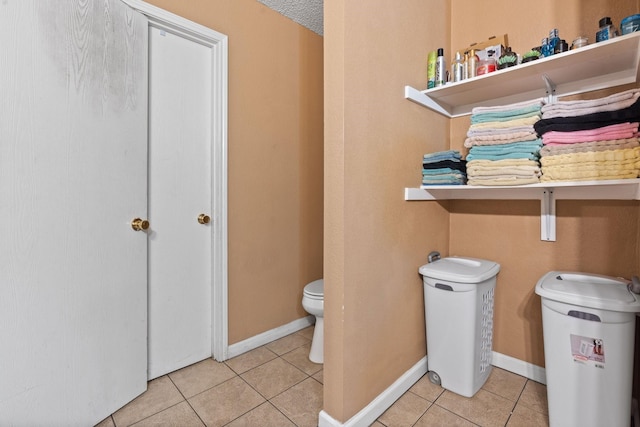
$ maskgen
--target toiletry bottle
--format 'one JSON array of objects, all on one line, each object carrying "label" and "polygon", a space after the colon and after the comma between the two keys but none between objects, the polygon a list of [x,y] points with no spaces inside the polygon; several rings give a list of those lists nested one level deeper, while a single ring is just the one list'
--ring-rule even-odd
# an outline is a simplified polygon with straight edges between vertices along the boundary
[{"label": "toiletry bottle", "polygon": [[580,36],[573,40],[572,44],[570,48],[571,50],[586,46],[588,45],[588,38],[586,37]]},{"label": "toiletry bottle", "polygon": [[444,52],[443,48],[438,48],[437,52],[436,65],[436,80],[435,85],[436,87],[444,85],[446,82],[446,68],[444,58]]},{"label": "toiletry bottle", "polygon": [[616,28],[612,23],[611,17],[605,17],[599,20],[599,25],[600,29],[596,34],[596,42],[606,41],[619,35],[619,34]]},{"label": "toiletry bottle", "polygon": [[480,76],[497,70],[497,62],[494,56],[495,52],[494,50],[489,50],[487,53],[487,59],[479,61],[476,71],[476,75]]},{"label": "toiletry bottle", "polygon": [[568,43],[564,39],[560,39],[560,42],[556,46],[554,50],[554,54],[556,54],[568,51],[569,49]]},{"label": "toiletry bottle", "polygon": [[540,50],[543,57],[547,57],[552,55],[553,51],[549,44],[549,39],[546,37],[542,39]]},{"label": "toiletry bottle", "polygon": [[463,76],[463,80],[467,79],[468,77],[468,71],[467,69],[469,56],[469,52],[467,51],[465,51],[463,55],[463,61],[462,66],[463,64],[463,70],[462,72]]},{"label": "toiletry bottle", "polygon": [[464,78],[462,57],[460,53],[456,52],[455,58],[452,63],[451,76],[451,82],[457,82],[462,81]]},{"label": "toiletry bottle", "polygon": [[436,84],[436,63],[437,51],[432,51],[428,53],[427,72],[427,76],[428,80],[427,87],[429,89],[434,88]]},{"label": "toiletry bottle", "polygon": [[466,63],[466,78],[476,77],[477,73],[476,72],[478,64],[479,59],[476,53],[478,51],[475,49],[471,49],[468,53],[468,57]]},{"label": "toiletry bottle", "polygon": [[549,51],[549,55],[552,55],[556,53],[556,50],[560,48],[560,42],[559,33],[558,29],[552,29],[549,34],[548,43]]}]

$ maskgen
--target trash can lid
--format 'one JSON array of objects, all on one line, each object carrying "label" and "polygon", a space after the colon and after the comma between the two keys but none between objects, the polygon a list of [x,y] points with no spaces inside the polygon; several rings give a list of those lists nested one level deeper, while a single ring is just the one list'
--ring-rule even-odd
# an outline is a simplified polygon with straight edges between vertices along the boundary
[{"label": "trash can lid", "polygon": [[543,276],[536,285],[535,292],[542,297],[557,301],[584,307],[621,312],[640,312],[640,296],[632,293],[629,288],[629,281],[623,279],[594,274],[559,271],[551,271]]},{"label": "trash can lid", "polygon": [[500,265],[495,262],[481,259],[458,257],[454,256],[440,259],[422,266],[418,270],[424,276],[436,279],[460,283],[480,283],[497,275],[500,270]]}]

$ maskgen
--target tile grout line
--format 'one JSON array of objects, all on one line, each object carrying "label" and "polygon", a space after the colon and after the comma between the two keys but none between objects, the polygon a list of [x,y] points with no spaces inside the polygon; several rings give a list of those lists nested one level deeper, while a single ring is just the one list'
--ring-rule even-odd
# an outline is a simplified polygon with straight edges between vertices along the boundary
[{"label": "tile grout line", "polygon": [[[236,376],[240,379],[263,398],[265,402],[262,402],[258,405],[248,410],[242,414],[225,424],[225,426],[233,422],[249,413],[259,407],[266,403],[270,404],[274,408],[289,420],[297,427],[298,427],[296,423],[289,419],[276,405],[271,402],[271,399],[267,398],[254,387],[240,375],[236,373]],[[292,387],[288,387],[285,391],[290,389]],[[250,372],[253,368],[245,372]],[[273,397],[275,397],[281,394],[282,392],[277,395]],[[306,378],[302,380],[303,382]],[[306,377],[309,378],[309,376]]]},{"label": "tile grout line", "polygon": [[[272,402],[273,399],[297,386],[311,378],[317,384],[324,388],[324,383],[312,376],[322,373],[323,366],[319,366],[317,370],[312,373],[308,373],[303,369],[306,365],[301,363],[301,368],[293,362],[284,358],[291,353],[298,350],[302,347],[309,344],[312,340],[298,332],[295,333],[304,338],[306,342],[300,345],[296,346],[281,354],[279,354],[267,347],[268,344],[261,346],[274,356],[273,359],[260,363],[252,368],[240,373],[233,369],[226,361],[217,363],[223,363],[225,367],[229,369],[233,376],[213,386],[199,392],[189,398],[188,399],[184,393],[178,386],[170,375],[171,373],[164,374],[181,396],[183,400],[167,407],[161,409],[128,425],[129,426],[142,422],[176,406],[184,401],[195,414],[201,423],[205,426],[207,425],[200,415],[192,405],[189,399],[193,398],[222,385],[236,378],[238,378],[263,398],[263,402],[259,404],[225,424],[225,426],[268,402],[270,406],[292,423],[294,426],[298,427],[297,423],[289,417]],[[292,385],[286,388],[271,398],[267,398],[242,377],[242,375],[279,358],[284,362],[303,374],[304,378]],[[113,414],[108,415],[114,427],[124,427],[117,424]]]},{"label": "tile grout line", "polygon": [[295,421],[291,419],[274,404],[271,400],[272,399],[284,393],[294,387],[309,379],[310,378],[315,381],[319,383],[323,387],[325,386],[319,381],[311,376],[318,373],[322,368],[313,374],[309,374],[301,369],[297,366],[282,357],[283,356],[292,352],[305,345],[304,344],[278,356],[280,358],[285,362],[297,369],[307,376],[300,381],[277,394],[270,399],[267,400],[272,406],[286,418],[291,421],[294,426],[298,427],[298,425]]},{"label": "tile grout line", "polygon": [[[184,394],[170,376],[168,373],[167,376],[172,383],[173,384],[184,399],[184,400],[191,409],[202,423],[205,426],[207,426],[206,422],[202,419],[200,415],[191,404]],[[212,388],[206,390],[209,390],[214,387],[210,387]],[[223,383],[226,382],[225,380]]]},{"label": "tile grout line", "polygon": [[439,408],[450,413],[455,416],[464,420],[468,422],[474,426],[480,426],[477,424],[469,419],[442,406],[438,405],[434,402],[434,405],[437,405],[438,407]]},{"label": "tile grout line", "polygon": [[521,390],[520,391],[507,420],[505,424],[505,426],[507,426],[512,417],[519,402],[523,394],[527,384],[527,383],[531,380],[527,379],[524,384]]},{"label": "tile grout line", "polygon": [[281,414],[288,420],[296,427],[299,427],[297,423],[293,420],[291,419],[284,413],[274,404],[269,400],[266,402],[269,404],[277,411]]}]

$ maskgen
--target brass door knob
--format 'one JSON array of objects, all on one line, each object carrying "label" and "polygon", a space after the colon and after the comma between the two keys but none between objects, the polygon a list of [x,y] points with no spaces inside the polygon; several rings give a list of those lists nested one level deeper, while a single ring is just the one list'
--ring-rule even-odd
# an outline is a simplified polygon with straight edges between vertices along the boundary
[{"label": "brass door knob", "polygon": [[211,219],[210,216],[209,216],[205,214],[200,214],[198,217],[198,222],[201,224],[207,224],[209,223]]},{"label": "brass door knob", "polygon": [[132,220],[131,225],[132,229],[136,231],[144,231],[148,229],[150,225],[149,221],[138,218],[136,218]]}]

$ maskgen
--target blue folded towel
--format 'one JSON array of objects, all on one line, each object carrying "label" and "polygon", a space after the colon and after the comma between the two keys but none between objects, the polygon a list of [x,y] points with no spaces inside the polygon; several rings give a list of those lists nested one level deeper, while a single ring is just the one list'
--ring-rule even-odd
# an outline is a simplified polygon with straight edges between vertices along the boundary
[{"label": "blue folded towel", "polygon": [[541,115],[541,105],[532,105],[527,107],[518,108],[511,110],[496,112],[489,112],[472,114],[471,119],[471,124],[495,121],[506,121],[515,119],[531,117],[537,115]]},{"label": "blue folded towel", "polygon": [[503,154],[479,153],[472,153],[470,152],[467,156],[467,161],[476,160],[495,160],[512,159],[516,159],[539,160],[539,155],[534,153],[526,152],[502,153]]},{"label": "blue folded towel", "polygon": [[423,176],[422,185],[460,185],[466,183],[466,176],[459,174],[445,174],[447,175],[435,176]]},{"label": "blue folded towel", "polygon": [[520,142],[485,146],[473,146],[469,151],[469,153],[466,158],[467,162],[473,160],[483,159],[488,160],[511,159],[522,159],[537,160],[539,157],[539,152],[543,145],[541,140],[539,139],[533,141]]},{"label": "blue folded towel", "polygon": [[444,160],[450,160],[455,161],[459,160],[463,157],[460,152],[456,150],[447,150],[449,151],[444,151],[426,154],[423,155],[423,163],[429,163],[436,162]]},{"label": "blue folded towel", "polygon": [[438,175],[456,173],[458,174],[463,173],[462,171],[450,168],[440,168],[438,169],[423,169],[422,172],[423,176],[426,175]]},{"label": "blue folded towel", "polygon": [[[523,152],[526,153],[538,153],[543,146],[541,139],[535,139],[537,140],[503,144],[480,146],[474,146],[470,148],[469,153],[474,155],[479,154],[502,154]],[[468,155],[466,160],[469,160]]]}]

